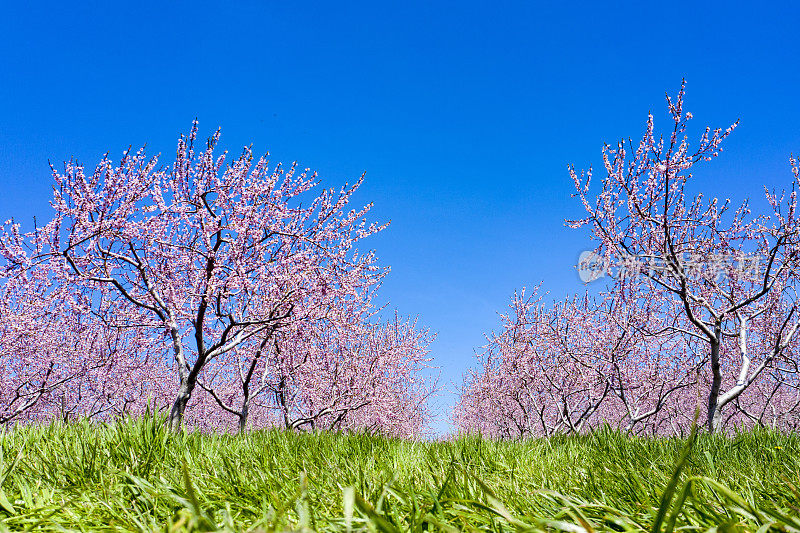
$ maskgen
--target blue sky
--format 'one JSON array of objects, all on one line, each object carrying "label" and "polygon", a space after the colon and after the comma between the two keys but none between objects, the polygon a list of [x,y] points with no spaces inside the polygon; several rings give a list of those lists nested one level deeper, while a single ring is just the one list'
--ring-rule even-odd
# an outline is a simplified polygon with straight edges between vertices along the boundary
[{"label": "blue sky", "polygon": [[376,3],[241,2],[236,8],[185,2],[7,4],[0,22],[0,219],[15,218],[30,227],[33,216],[46,217],[51,190],[48,160],[58,163],[73,156],[92,167],[106,150],[116,157],[130,144],[172,156],[177,138],[196,116],[205,135],[222,126],[224,146],[237,150],[250,142],[258,152],[270,151],[272,161],[295,161],[319,171],[325,183],[336,185],[368,172],[358,200],[374,202],[373,219],[392,225],[369,243],[392,270],[383,288],[383,298],[404,315],[415,315],[439,334],[432,353],[442,374],[436,431],[447,431],[447,411],[462,373],[476,362],[474,352],[516,288],[543,283],[555,298],[583,289],[573,267],[580,251],[592,246],[585,231],[566,229],[564,219],[581,215],[566,166],[598,166],[602,143],[640,134],[649,108],[664,124],[664,91],[676,92],[682,77],[688,78],[686,108],[694,113],[696,126],[724,126],[742,118],[723,155],[699,175],[698,187],[711,196],[761,199],[764,185],[780,188],[789,183],[788,155],[800,152],[800,45],[796,34],[800,8],[790,4],[718,4],[579,3],[557,7],[524,2]]}]

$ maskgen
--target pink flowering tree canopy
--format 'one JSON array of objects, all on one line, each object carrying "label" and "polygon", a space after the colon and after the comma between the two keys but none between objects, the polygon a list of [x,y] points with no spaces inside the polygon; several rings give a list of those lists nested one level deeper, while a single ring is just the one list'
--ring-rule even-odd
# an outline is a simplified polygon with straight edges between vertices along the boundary
[{"label": "pink flowering tree canopy", "polygon": [[[707,426],[713,432],[723,420],[723,411],[781,357],[795,337],[800,318],[797,312],[798,248],[800,240],[797,212],[798,165],[794,159],[790,160],[794,178],[790,194],[767,194],[768,213],[755,217],[747,200],[734,209],[730,201],[688,192],[695,167],[716,157],[738,122],[723,130],[706,127],[693,149],[685,133],[692,114],[684,110],[684,84],[676,98],[666,97],[672,124],[667,135],[657,135],[652,114],[648,117],[644,133],[638,144],[623,141],[603,148],[604,174],[598,194],[591,194],[592,170],[579,174],[570,166],[570,173],[587,216],[568,223],[573,227],[588,227],[598,243],[597,252],[609,264],[636,264],[643,282],[642,298],[661,293],[671,301],[672,309],[665,312],[658,330],[676,333],[703,343],[708,357]],[[726,384],[724,366],[735,366],[735,380]],[[768,325],[759,317],[771,316]]]},{"label": "pink flowering tree canopy", "polygon": [[588,227],[597,245],[593,257],[606,273],[617,276],[595,299],[576,298],[546,306],[539,296],[514,295],[509,314],[501,315],[501,331],[491,334],[479,368],[467,375],[454,416],[458,429],[505,437],[585,431],[606,423],[632,432],[654,434],[687,432],[700,397],[705,399],[707,429],[757,424],[794,429],[800,404],[796,350],[799,323],[797,295],[800,237],[796,192],[800,186],[800,164],[790,157],[793,179],[789,193],[766,193],[765,213],[753,215],[748,201],[734,208],[730,201],[689,193],[695,187],[694,169],[717,156],[737,123],[725,129],[705,128],[693,149],[686,134],[692,114],[684,110],[684,85],[675,98],[666,97],[672,126],[665,136],[658,134],[651,114],[640,142],[624,141],[603,148],[604,175],[598,188],[592,186],[592,170],[580,173],[568,168],[586,217],[568,222],[571,227]]},{"label": "pink flowering tree canopy", "polygon": [[180,137],[175,161],[167,168],[157,167],[158,157],[146,157],[144,150],[127,151],[116,166],[106,155],[92,172],[70,161],[62,171],[55,170],[54,219],[40,232],[48,240],[34,260],[42,262],[60,258],[67,267],[60,275],[66,283],[81,284],[103,292],[113,303],[113,320],[106,314],[109,324],[148,320],[152,333],[169,344],[177,384],[170,413],[170,425],[177,430],[204,367],[245,345],[259,345],[293,321],[325,318],[332,302],[363,301],[377,286],[384,273],[371,253],[359,254],[355,243],[383,228],[364,220],[370,206],[348,210],[349,201],[363,179],[338,191],[318,188],[315,174],[295,168],[268,167],[267,157],[256,158],[248,147],[230,162],[227,153],[215,153],[219,130],[198,151],[196,123],[187,137]]}]

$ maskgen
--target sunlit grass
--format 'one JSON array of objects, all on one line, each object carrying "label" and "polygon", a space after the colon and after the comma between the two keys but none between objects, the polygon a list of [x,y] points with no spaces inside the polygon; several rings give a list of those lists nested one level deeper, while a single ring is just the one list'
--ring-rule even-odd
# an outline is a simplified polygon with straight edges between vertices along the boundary
[{"label": "sunlit grass", "polygon": [[497,531],[548,530],[581,531],[604,530],[628,531],[707,530],[716,526],[721,530],[800,531],[800,437],[761,430],[729,437],[700,435],[691,447],[681,439],[638,439],[604,429],[588,436],[497,442],[470,437],[448,442],[415,442],[360,435],[258,431],[242,435],[168,434],[160,420],[149,418],[105,425],[85,423],[17,427],[0,436],[0,531],[34,530],[176,531],[312,529],[317,530],[419,531],[452,529]]}]

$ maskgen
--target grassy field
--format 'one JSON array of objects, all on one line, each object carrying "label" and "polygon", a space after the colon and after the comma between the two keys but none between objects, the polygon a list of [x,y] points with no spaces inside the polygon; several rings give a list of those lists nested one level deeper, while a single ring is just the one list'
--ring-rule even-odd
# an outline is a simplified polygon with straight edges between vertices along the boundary
[{"label": "grassy field", "polygon": [[363,435],[305,434],[259,431],[243,435],[167,434],[158,420],[143,419],[108,425],[80,424],[18,427],[0,435],[0,531],[43,530],[193,531],[354,530],[395,531],[467,530],[634,531],[707,530],[800,531],[800,436],[758,431],[726,438],[701,435],[690,448],[678,439],[636,439],[605,430],[589,436],[506,442],[466,438],[450,442],[410,442]]}]

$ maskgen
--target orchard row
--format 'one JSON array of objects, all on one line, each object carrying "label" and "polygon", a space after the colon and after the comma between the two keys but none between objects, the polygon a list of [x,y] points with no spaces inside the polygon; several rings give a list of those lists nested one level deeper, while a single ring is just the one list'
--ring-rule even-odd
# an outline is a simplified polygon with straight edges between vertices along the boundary
[{"label": "orchard row", "polygon": [[[273,167],[246,148],[236,159],[216,152],[219,131],[198,149],[197,124],[179,141],[175,161],[165,168],[143,151],[128,151],[117,165],[105,156],[91,173],[72,161],[54,171],[53,218],[26,234],[9,221],[0,237],[0,423],[83,417],[103,419],[155,409],[166,411],[173,431],[186,424],[211,431],[277,426],[292,429],[364,430],[409,437],[422,433],[429,418],[428,399],[437,387],[428,377],[430,332],[410,319],[379,320],[378,290],[386,273],[371,252],[359,252],[360,241],[385,228],[365,220],[370,207],[350,208],[351,198],[364,179],[338,189],[322,189],[308,169]],[[660,266],[609,279],[597,293],[548,304],[538,290],[516,293],[498,331],[490,334],[479,367],[468,372],[452,417],[458,431],[505,437],[584,432],[605,424],[640,434],[686,434],[698,413],[709,432],[756,425],[795,430],[800,420],[797,287],[800,280],[800,221],[797,214],[800,163],[791,157],[792,185],[787,193],[767,193],[764,212],[694,193],[693,168],[716,157],[735,126],[704,130],[693,148],[688,142],[683,84],[676,98],[666,97],[672,127],[658,135],[651,114],[640,142],[623,141],[603,149],[604,172],[599,185],[592,185],[592,172],[569,171],[587,216],[568,225],[588,228],[597,245],[592,257],[605,268],[634,257]],[[759,257],[759,268],[741,268],[730,260],[702,269],[685,258]]]}]

